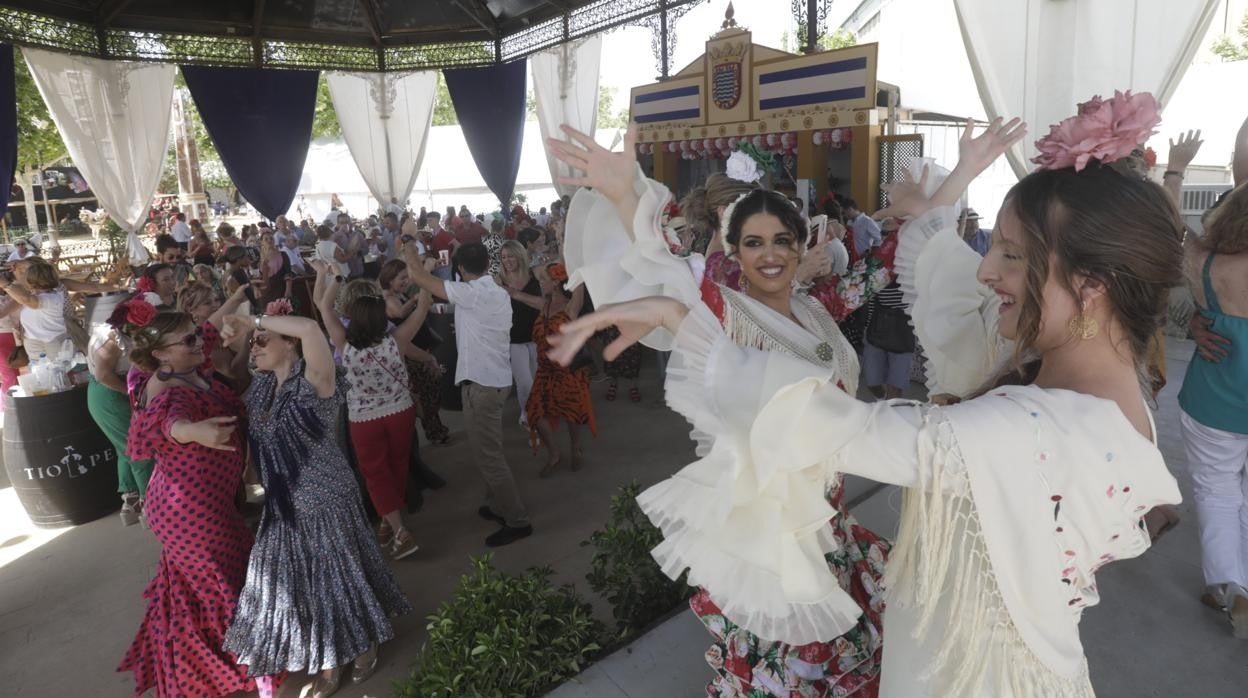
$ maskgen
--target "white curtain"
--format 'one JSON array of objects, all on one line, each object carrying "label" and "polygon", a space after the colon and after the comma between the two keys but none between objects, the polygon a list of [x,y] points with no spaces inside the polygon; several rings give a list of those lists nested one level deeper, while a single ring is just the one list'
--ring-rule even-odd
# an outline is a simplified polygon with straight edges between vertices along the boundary
[{"label": "white curtain", "polygon": [[330,72],[326,74],[332,100],[350,152],[366,184],[376,199],[383,207],[393,200],[403,206],[412,190],[423,159],[436,95],[436,72],[426,71],[405,74],[345,72]]},{"label": "white curtain", "polygon": [[108,214],[128,233],[134,234],[147,217],[149,204],[156,190],[169,145],[175,65],[170,64],[112,61],[25,48],[21,49],[31,73],[74,162]]},{"label": "white curtain", "polygon": [[[1021,116],[1029,125],[1029,137],[1006,153],[1012,167],[1020,178],[1033,168],[1029,161],[1035,154],[1034,140],[1048,133],[1049,126],[1075,113],[1076,104],[1098,94],[1110,97],[1115,89],[1152,92],[1163,105],[1171,98],[1206,33],[1220,0],[954,0],[962,35],[979,93],[989,118]],[[1196,127],[1200,124],[1172,124],[1173,129]]]},{"label": "white curtain", "polygon": [[[529,56],[529,62],[533,80],[537,115],[543,138],[567,139],[559,127],[564,123],[592,137],[596,128],[599,75],[602,41],[601,36],[593,36],[584,40],[567,44]],[[557,177],[571,175],[569,168],[555,159],[547,150],[546,154],[553,185],[560,195],[571,195],[577,188],[557,183]]]}]

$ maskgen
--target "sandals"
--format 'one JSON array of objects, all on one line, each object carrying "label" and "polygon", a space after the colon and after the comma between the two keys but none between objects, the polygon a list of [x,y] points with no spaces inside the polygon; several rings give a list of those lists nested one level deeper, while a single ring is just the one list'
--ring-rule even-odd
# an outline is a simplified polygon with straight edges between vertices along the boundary
[{"label": "sandals", "polygon": [[615,401],[617,397],[618,387],[618,382],[612,381],[608,387],[605,399],[610,402]]},{"label": "sandals", "polygon": [[631,402],[636,403],[641,403],[642,397],[639,388],[636,386],[632,386],[629,391],[629,397]]}]

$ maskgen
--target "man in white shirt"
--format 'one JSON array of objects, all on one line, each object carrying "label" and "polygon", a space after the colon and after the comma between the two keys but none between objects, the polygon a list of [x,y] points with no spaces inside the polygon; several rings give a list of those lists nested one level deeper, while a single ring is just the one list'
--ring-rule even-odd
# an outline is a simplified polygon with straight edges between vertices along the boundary
[{"label": "man in white shirt", "polygon": [[861,259],[871,248],[878,247],[882,242],[882,236],[880,226],[866,214],[859,209],[853,199],[846,199],[843,207],[849,227],[853,230],[856,252]]},{"label": "man in white shirt", "polygon": [[549,225],[550,217],[545,207],[541,207],[538,214],[534,218],[534,223],[539,227],[545,228]]},{"label": "man in white shirt", "polygon": [[187,250],[189,242],[192,238],[192,232],[186,221],[186,214],[182,212],[175,213],[175,220],[170,229],[170,233],[173,238],[184,251]]},{"label": "man in white shirt", "polygon": [[411,245],[403,250],[410,278],[419,287],[453,303],[458,360],[455,370],[455,383],[461,387],[464,419],[475,463],[487,486],[487,502],[477,511],[482,518],[500,523],[503,527],[486,538],[486,546],[495,547],[506,545],[531,535],[533,530],[502,448],[503,406],[510,391],[512,376],[510,360],[511,298],[488,274],[489,253],[482,243],[467,243],[457,248],[452,263],[464,281],[458,282],[445,281],[432,275],[428,266]]}]

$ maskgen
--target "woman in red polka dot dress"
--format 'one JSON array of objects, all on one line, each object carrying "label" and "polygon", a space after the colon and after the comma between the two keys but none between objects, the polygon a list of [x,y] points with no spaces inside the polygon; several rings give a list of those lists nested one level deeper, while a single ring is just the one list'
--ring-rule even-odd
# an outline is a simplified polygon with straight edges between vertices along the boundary
[{"label": "woman in red polka dot dress", "polygon": [[145,508],[148,524],[162,545],[156,575],[143,594],[148,603],[143,623],[117,671],[134,671],[136,697],[154,688],[155,696],[222,696],[256,687],[232,656],[221,649],[243,585],[252,536],[234,502],[244,470],[236,422],[243,408],[233,391],[204,371],[203,333],[184,312],[159,312],[145,303],[132,309],[124,329],[135,344],[130,359],[138,368],[155,372],[134,392],[135,408],[127,444],[131,457],[156,459]]}]

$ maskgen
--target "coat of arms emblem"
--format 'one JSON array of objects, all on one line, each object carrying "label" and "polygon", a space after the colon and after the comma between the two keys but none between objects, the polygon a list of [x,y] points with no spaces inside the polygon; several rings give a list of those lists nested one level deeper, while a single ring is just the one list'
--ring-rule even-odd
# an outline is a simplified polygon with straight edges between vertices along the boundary
[{"label": "coat of arms emblem", "polygon": [[745,42],[736,42],[712,48],[710,57],[712,62],[711,87],[710,91],[711,99],[718,108],[725,110],[732,109],[739,103],[742,92],[742,72],[746,46]]}]

